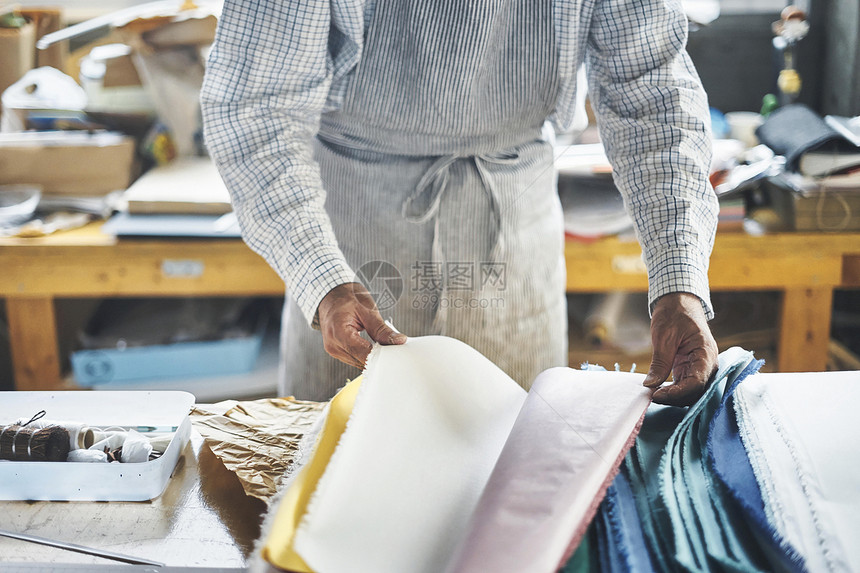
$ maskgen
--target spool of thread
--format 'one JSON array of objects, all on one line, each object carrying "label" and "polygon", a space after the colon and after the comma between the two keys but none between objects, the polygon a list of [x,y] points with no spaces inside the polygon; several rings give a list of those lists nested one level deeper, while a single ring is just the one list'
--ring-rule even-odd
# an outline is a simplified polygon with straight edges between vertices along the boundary
[{"label": "spool of thread", "polygon": [[66,429],[58,426],[49,426],[42,428],[32,428],[19,424],[6,425],[0,429],[0,459],[16,461],[65,461],[70,450],[69,433]]},{"label": "spool of thread", "polygon": [[65,428],[69,432],[70,440],[70,450],[87,449],[94,443],[94,434],[93,430],[84,424],[80,423],[65,422],[55,424]]},{"label": "spool of thread", "polygon": [[57,426],[65,428],[68,432],[70,437],[70,450],[87,449],[96,442],[94,430],[85,424],[77,422],[60,421],[56,421],[40,419],[31,423],[28,427],[45,428],[51,426]]},{"label": "spool of thread", "polygon": [[[87,449],[91,449],[95,445],[108,439],[115,435],[119,435],[124,436],[127,432],[123,430],[117,430],[98,428],[90,428],[86,439]],[[105,445],[102,443],[99,449]]]}]

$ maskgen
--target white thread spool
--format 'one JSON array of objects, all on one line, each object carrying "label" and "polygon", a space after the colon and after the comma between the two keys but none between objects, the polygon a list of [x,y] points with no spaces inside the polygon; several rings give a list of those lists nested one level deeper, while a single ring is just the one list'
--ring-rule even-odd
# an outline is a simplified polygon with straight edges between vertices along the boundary
[{"label": "white thread spool", "polygon": [[62,422],[57,424],[65,428],[69,432],[70,440],[70,450],[86,450],[93,442],[93,432],[87,425],[80,423]]},{"label": "white thread spool", "polygon": [[90,428],[91,436],[88,440],[87,448],[90,449],[96,444],[118,434],[125,435],[127,431],[119,429]]},{"label": "white thread spool", "polygon": [[70,450],[87,449],[94,443],[94,439],[93,430],[85,424],[76,422],[64,421],[55,421],[40,419],[29,424],[28,427],[32,427],[40,429],[50,426],[59,426],[67,430],[69,434],[69,438]]}]

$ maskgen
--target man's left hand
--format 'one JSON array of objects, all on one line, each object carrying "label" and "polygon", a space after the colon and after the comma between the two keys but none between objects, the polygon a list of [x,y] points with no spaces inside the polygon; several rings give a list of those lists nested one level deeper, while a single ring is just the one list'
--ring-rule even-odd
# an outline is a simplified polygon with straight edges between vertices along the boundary
[{"label": "man's left hand", "polygon": [[[709,329],[701,300],[696,296],[689,293],[672,293],[658,299],[652,312],[651,331],[653,350],[651,366],[643,384],[650,388],[657,388],[652,397],[653,401],[657,403],[678,406],[689,406],[696,402],[705,392],[709,380],[717,368],[718,347]],[[663,385],[671,373],[675,383]]]}]

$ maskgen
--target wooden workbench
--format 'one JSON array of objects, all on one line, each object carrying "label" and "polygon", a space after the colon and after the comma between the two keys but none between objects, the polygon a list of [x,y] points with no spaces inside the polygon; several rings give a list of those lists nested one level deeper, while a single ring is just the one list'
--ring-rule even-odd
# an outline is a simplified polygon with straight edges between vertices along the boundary
[{"label": "wooden workbench", "polygon": [[[225,468],[196,431],[192,431],[192,436],[163,494],[149,502],[108,502],[0,501],[0,529],[81,545],[163,563],[170,567],[204,567],[221,571],[244,571],[260,530],[266,503],[245,494],[236,475]],[[59,570],[60,564],[71,570],[92,571],[112,565],[135,571],[155,571],[152,567],[133,567],[102,558],[17,540],[0,537],[0,570],[24,568],[28,563],[38,571]]]},{"label": "wooden workbench", "polygon": [[[264,261],[239,240],[119,240],[101,233],[97,224],[77,231],[37,240],[0,240],[0,296],[6,300],[16,388],[22,390],[46,390],[61,387],[60,359],[57,347],[54,299],[68,297],[251,296],[283,295],[283,283]],[[860,288],[860,234],[806,234],[792,233],[755,237],[740,233],[718,235],[711,261],[710,282],[712,291],[780,291],[783,296],[778,350],[778,371],[822,371],[826,364],[833,294],[835,288]],[[584,293],[617,290],[646,291],[647,279],[636,241],[609,238],[589,243],[567,242],[567,292]]]}]

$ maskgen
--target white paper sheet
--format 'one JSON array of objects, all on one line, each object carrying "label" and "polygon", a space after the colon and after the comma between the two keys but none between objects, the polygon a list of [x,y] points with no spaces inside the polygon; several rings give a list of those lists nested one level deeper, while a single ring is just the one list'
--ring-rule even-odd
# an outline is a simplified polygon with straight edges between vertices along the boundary
[{"label": "white paper sheet", "polygon": [[446,337],[411,338],[402,346],[376,347],[370,357],[349,425],[321,480],[295,536],[295,549],[317,573],[438,573],[445,568],[460,540],[527,394],[501,370],[468,345]]}]

